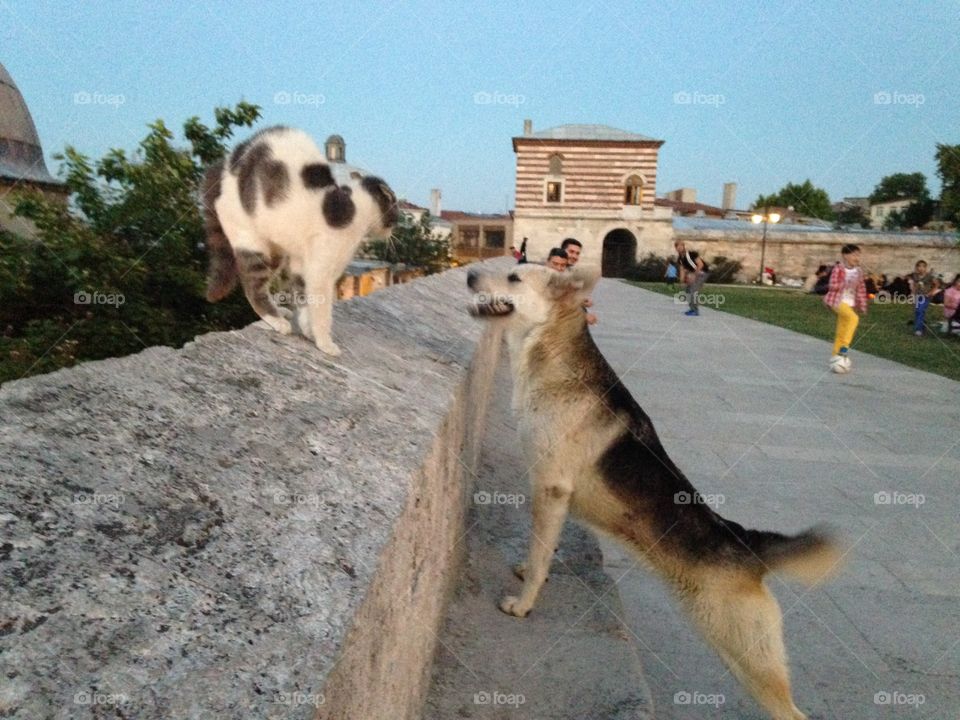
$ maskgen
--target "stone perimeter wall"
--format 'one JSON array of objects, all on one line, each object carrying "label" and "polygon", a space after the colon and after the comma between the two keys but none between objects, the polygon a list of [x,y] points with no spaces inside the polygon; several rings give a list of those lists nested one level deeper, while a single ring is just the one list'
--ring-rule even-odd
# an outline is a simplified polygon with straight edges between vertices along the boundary
[{"label": "stone perimeter wall", "polygon": [[180,350],[162,348],[18,381],[0,387],[0,666],[0,716],[20,719],[117,717],[156,718],[416,718],[423,703],[438,627],[459,568],[465,517],[500,341],[466,314],[465,271],[455,270],[336,305],[334,334],[345,354],[332,362],[301,338],[280,336],[258,323],[241,331],[204,335]]},{"label": "stone perimeter wall", "polygon": [[[960,252],[954,239],[930,234],[910,234],[768,231],[764,264],[774,268],[779,277],[804,278],[813,273],[820,264],[831,264],[840,258],[840,249],[844,244],[853,243],[862,247],[862,261],[868,272],[896,276],[911,272],[917,259],[925,259],[933,272],[942,272],[948,282],[960,269]],[[743,262],[743,270],[738,279],[750,282],[757,277],[760,268],[762,231],[758,230],[728,231],[693,229],[674,229],[674,238],[683,240],[709,259],[720,256]],[[641,248],[638,253],[641,257],[647,252],[658,250]]]}]

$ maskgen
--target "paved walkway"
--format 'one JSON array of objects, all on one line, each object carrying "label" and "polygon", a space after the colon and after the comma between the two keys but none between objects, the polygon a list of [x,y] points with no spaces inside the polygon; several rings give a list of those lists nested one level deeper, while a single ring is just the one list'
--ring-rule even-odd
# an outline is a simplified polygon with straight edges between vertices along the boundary
[{"label": "paved walkway", "polygon": [[[826,372],[830,347],[822,341],[705,308],[699,318],[683,317],[684,305],[620,282],[603,280],[593,294],[600,323],[592,330],[601,348],[652,419],[667,450],[702,493],[716,496],[721,513],[750,527],[795,531],[826,521],[843,529],[852,547],[842,573],[815,591],[773,577],[769,583],[781,603],[797,704],[814,720],[877,720],[906,717],[930,720],[957,720],[960,709],[960,535],[956,480],[960,477],[960,384],[854,351],[854,372],[842,377]],[[614,545],[602,540],[605,578],[591,536],[568,523],[549,581],[534,612],[523,622],[503,615],[494,607],[502,592],[520,587],[507,568],[523,556],[529,536],[529,506],[491,503],[474,506],[466,539],[468,565],[447,616],[424,719],[640,720],[652,709],[657,720],[720,718],[759,720],[766,717],[693,631],[659,581]],[[492,409],[478,491],[505,494],[529,492],[505,393],[509,381],[501,367],[500,393]],[[888,493],[897,503],[875,503],[875,493]]]},{"label": "paved walkway", "polygon": [[[721,513],[750,527],[794,531],[825,521],[842,528],[852,545],[843,572],[828,584],[812,591],[774,578],[770,583],[782,606],[796,702],[811,718],[857,720],[907,717],[943,720],[960,718],[960,504],[957,499],[960,460],[960,383],[854,351],[852,373],[841,377],[825,372],[830,349],[823,341],[709,309],[690,319],[672,299],[614,281],[602,281],[593,295],[600,323],[593,328],[598,344],[650,417],[669,453],[702,493],[722,496]],[[758,719],[765,717],[680,615],[660,583],[616,547],[603,542],[607,571],[618,584],[625,611],[623,618],[636,640],[658,719],[721,717]],[[723,695],[723,705],[705,704]]]}]

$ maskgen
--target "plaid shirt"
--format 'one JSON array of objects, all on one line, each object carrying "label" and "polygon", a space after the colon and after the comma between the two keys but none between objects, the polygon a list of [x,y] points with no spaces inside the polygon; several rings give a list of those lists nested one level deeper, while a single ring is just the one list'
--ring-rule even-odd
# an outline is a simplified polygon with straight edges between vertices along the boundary
[{"label": "plaid shirt", "polygon": [[[846,272],[841,262],[834,266],[829,279],[828,291],[824,298],[824,303],[831,308],[835,309],[841,304],[846,282]],[[863,269],[860,270],[855,293],[855,300],[854,305],[855,309],[863,313],[867,313],[867,296]]]}]

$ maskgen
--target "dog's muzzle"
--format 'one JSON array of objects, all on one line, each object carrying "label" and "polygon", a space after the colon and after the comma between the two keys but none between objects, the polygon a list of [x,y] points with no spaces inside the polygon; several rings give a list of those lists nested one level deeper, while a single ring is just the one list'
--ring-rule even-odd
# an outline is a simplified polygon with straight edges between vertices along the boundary
[{"label": "dog's muzzle", "polygon": [[469,306],[469,311],[472,316],[477,317],[498,317],[508,315],[514,311],[515,307],[513,303],[508,297],[486,295],[481,293],[477,295],[474,303]]}]

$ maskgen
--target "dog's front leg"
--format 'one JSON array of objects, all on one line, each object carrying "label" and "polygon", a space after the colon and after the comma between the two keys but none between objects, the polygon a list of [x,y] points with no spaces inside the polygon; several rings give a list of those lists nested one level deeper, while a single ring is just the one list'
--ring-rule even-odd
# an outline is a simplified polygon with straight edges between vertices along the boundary
[{"label": "dog's front leg", "polygon": [[568,487],[554,483],[544,484],[535,482],[532,508],[533,526],[528,557],[525,567],[523,588],[519,597],[507,596],[500,603],[499,607],[505,613],[519,617],[525,617],[533,607],[539,592],[548,575],[550,563],[568,512],[572,490]]}]

